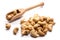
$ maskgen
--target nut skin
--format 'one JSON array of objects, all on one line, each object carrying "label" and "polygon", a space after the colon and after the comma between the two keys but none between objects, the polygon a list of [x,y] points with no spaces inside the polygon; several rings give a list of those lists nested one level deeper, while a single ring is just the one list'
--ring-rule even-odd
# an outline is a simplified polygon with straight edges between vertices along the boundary
[{"label": "nut skin", "polygon": [[11,24],[9,23],[6,24],[6,29],[9,30],[11,26]]},{"label": "nut skin", "polygon": [[13,29],[13,34],[16,35],[19,29],[17,27]]}]

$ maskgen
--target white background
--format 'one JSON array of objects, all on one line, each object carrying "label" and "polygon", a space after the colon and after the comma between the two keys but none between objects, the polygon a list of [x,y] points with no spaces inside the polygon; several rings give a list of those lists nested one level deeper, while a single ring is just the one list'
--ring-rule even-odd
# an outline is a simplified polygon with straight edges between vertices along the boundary
[{"label": "white background", "polygon": [[[60,40],[60,0],[0,0],[0,40]],[[20,26],[21,28],[20,24],[19,24],[21,19],[26,18],[27,19],[35,14],[35,13],[39,14],[41,16],[51,16],[49,17],[54,18],[56,24],[55,25],[54,27],[53,25],[53,31],[52,32],[48,32],[46,36],[44,37],[33,38],[30,36],[26,36],[22,37],[21,35],[21,31]],[[10,30],[6,30],[5,26],[6,22],[7,24],[8,22],[5,17],[7,13],[15,9],[22,8],[27,8],[34,5],[38,4],[43,1],[45,4],[43,8],[38,7],[29,11],[24,14],[22,18],[16,21],[11,23],[11,26]],[[20,28],[19,29],[18,33],[16,34],[18,35],[13,35],[13,29],[16,27]]]}]

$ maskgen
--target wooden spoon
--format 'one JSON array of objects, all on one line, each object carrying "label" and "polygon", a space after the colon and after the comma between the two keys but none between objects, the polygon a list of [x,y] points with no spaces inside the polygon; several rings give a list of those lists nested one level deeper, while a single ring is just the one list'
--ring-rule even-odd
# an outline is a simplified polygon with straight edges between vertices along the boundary
[{"label": "wooden spoon", "polygon": [[7,12],[6,19],[10,22],[11,22],[19,18],[27,11],[34,8],[40,6],[41,8],[44,4],[44,2],[39,3],[41,4],[35,5],[34,6],[24,9],[17,9],[8,13]]}]

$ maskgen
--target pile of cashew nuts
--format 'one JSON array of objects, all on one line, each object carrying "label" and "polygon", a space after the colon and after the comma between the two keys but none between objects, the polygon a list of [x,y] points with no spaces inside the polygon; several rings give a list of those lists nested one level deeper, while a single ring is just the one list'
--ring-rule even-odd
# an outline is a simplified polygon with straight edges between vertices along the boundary
[{"label": "pile of cashew nuts", "polygon": [[45,36],[49,30],[49,32],[51,32],[54,24],[55,24],[54,19],[49,17],[41,16],[37,15],[39,14],[34,14],[34,16],[29,18],[26,22],[23,18],[20,23],[21,25],[21,32],[22,36],[30,34],[31,36],[35,38],[41,36]]}]

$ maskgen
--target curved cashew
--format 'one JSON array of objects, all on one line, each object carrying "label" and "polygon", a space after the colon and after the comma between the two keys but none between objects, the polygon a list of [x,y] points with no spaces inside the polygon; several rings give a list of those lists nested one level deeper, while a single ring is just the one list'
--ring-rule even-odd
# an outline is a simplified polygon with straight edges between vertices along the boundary
[{"label": "curved cashew", "polygon": [[19,29],[18,28],[14,28],[13,30],[13,34],[16,35]]},{"label": "curved cashew", "polygon": [[41,36],[44,36],[45,34],[42,30],[42,29],[43,28],[39,27],[36,29],[38,30],[38,34]]},{"label": "curved cashew", "polygon": [[48,30],[51,31],[52,31],[52,28],[53,24],[49,24],[48,26]]},{"label": "curved cashew", "polygon": [[30,35],[35,38],[39,36],[39,34],[37,33],[38,32],[33,29],[32,31],[31,29]]},{"label": "curved cashew", "polygon": [[23,35],[27,35],[31,32],[28,30],[23,30],[22,28],[21,33],[23,37]]}]

